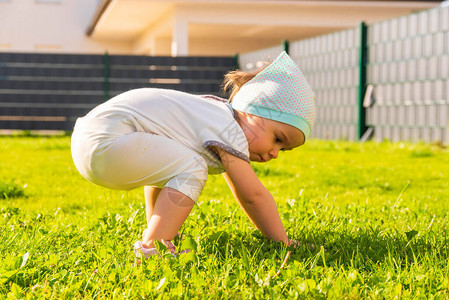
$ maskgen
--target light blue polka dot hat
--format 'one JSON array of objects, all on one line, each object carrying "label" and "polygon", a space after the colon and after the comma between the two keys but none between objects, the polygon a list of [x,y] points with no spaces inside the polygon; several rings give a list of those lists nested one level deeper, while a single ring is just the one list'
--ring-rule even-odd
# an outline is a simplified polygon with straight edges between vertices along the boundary
[{"label": "light blue polka dot hat", "polygon": [[234,109],[250,114],[292,125],[303,132],[306,140],[309,138],[315,118],[315,95],[299,67],[290,57],[286,52],[282,52],[277,59],[252,79],[243,85],[233,98],[231,105]]}]

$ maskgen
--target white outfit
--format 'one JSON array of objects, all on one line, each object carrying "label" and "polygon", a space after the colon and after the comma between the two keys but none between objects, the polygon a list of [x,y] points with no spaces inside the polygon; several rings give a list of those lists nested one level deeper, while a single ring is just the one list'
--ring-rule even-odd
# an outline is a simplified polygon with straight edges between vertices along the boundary
[{"label": "white outfit", "polygon": [[72,156],[76,167],[83,176],[93,183],[114,189],[128,190],[146,185],[158,187],[170,187],[179,191],[196,201],[207,179],[207,174],[217,174],[225,171],[223,165],[217,154],[210,149],[211,146],[217,146],[239,158],[249,162],[248,142],[241,128],[234,118],[234,112],[226,100],[212,96],[198,96],[177,91],[147,88],[128,91],[117,96],[95,108],[84,117],[77,120],[72,137]]}]

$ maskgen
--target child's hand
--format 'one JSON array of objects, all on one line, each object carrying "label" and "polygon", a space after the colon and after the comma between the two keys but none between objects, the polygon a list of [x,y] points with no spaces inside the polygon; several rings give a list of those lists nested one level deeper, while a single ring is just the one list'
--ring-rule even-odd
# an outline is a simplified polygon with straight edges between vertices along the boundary
[{"label": "child's hand", "polygon": [[288,245],[286,245],[290,247],[299,248],[300,246],[300,242],[298,241],[289,239],[288,241]]},{"label": "child's hand", "polygon": [[[289,239],[288,242],[288,246],[291,247],[295,248],[296,249],[300,247],[301,245],[302,244],[298,241]],[[310,244],[311,243],[307,244],[303,244],[309,248],[314,249],[316,248],[314,244]],[[324,251],[326,251],[325,249]]]}]

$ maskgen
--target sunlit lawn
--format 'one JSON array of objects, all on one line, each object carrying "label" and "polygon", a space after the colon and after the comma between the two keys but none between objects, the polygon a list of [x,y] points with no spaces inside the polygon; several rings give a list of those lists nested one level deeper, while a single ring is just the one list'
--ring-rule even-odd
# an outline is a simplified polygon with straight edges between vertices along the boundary
[{"label": "sunlit lawn", "polygon": [[143,188],[128,192],[106,190],[89,183],[78,174],[71,160],[69,137],[0,137],[0,144],[0,266],[0,294],[14,298],[39,298],[43,297],[70,298],[114,297],[149,298],[160,296],[166,298],[364,298],[387,299],[396,297],[411,298],[416,297],[446,299],[449,295],[449,260],[448,237],[449,205],[449,150],[434,145],[398,143],[357,143],[313,140],[297,150],[281,153],[280,158],[268,164],[254,164],[254,168],[277,201],[279,210],[290,237],[302,242],[300,249],[289,249],[266,240],[251,224],[234,200],[221,176],[211,176],[196,206],[182,229],[183,238],[176,243],[180,249],[193,247],[196,251],[174,258],[166,252],[163,259],[152,258],[141,263],[133,257],[132,248],[145,226]]}]

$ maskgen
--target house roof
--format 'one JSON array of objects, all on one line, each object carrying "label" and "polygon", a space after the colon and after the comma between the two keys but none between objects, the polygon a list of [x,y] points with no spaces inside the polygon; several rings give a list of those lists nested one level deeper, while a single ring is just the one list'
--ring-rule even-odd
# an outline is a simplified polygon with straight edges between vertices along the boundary
[{"label": "house roof", "polygon": [[[201,49],[200,44],[195,47],[195,43],[200,43],[204,45],[209,41],[219,40],[227,46],[231,43],[235,43],[232,53],[251,50],[251,44],[258,49],[262,45],[268,46],[278,44],[284,39],[297,40],[350,28],[355,26],[362,21],[370,23],[407,14],[439,5],[440,1],[308,1],[286,0],[274,1],[270,0],[233,0],[229,1],[217,0],[164,0],[102,0],[99,5],[86,32],[93,39],[130,43],[137,46],[136,53],[140,45],[158,40],[173,40],[177,30],[187,27],[184,32],[188,37],[190,48]],[[148,45],[140,48],[148,50]]]}]

